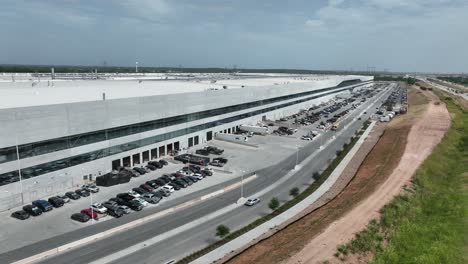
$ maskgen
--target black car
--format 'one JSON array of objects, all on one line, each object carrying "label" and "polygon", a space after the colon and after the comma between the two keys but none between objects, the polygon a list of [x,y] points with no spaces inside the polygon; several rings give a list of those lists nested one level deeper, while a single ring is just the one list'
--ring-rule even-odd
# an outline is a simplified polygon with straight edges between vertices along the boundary
[{"label": "black car", "polygon": [[123,210],[119,209],[117,205],[116,204],[114,205],[107,202],[102,204],[106,209],[107,207],[107,214],[116,218],[118,218],[124,215],[124,214]]},{"label": "black car", "polygon": [[144,183],[154,188],[157,188],[158,186],[158,185],[155,180],[150,180],[152,181],[148,181]]},{"label": "black car", "polygon": [[26,211],[22,210],[14,212],[10,216],[21,220],[25,220],[29,218],[30,216]]},{"label": "black car", "polygon": [[53,208],[53,206],[48,202],[44,200],[36,200],[32,202],[32,205],[39,207],[43,212],[51,211]]},{"label": "black car", "polygon": [[160,178],[157,179],[153,181],[159,186],[162,186],[169,182],[171,182]]},{"label": "black car", "polygon": [[194,152],[197,154],[207,156],[211,153],[207,150],[205,149],[198,149]]},{"label": "black car", "polygon": [[25,205],[24,207],[23,205],[23,210],[25,211],[29,214],[33,216],[38,216],[42,214],[43,212],[39,207],[32,205]]},{"label": "black car", "polygon": [[123,203],[127,202],[125,200],[117,197],[116,198],[112,198],[108,200],[111,202],[114,202],[118,204],[119,205],[126,205]]},{"label": "black car", "polygon": [[147,165],[150,165],[156,167],[158,169],[162,168],[162,165],[157,161],[151,161],[147,163],[149,164]]},{"label": "black car", "polygon": [[177,183],[173,181],[172,180],[170,183],[167,184],[171,186],[176,190],[179,190],[183,187]]},{"label": "black car", "polygon": [[144,175],[146,172],[147,171],[143,168],[139,167],[136,167],[132,169],[136,171],[139,173],[141,174],[139,175]]},{"label": "black car", "polygon": [[56,197],[50,197],[48,200],[48,202],[54,206],[56,208],[63,206],[65,202],[64,203],[63,199]]},{"label": "black car", "polygon": [[147,166],[146,164],[146,168],[147,168],[153,171],[157,169],[158,168],[150,164],[148,164]]},{"label": "black car", "polygon": [[203,174],[206,176],[212,176],[213,175],[212,171],[204,169],[199,172]]},{"label": "black car", "polygon": [[148,191],[142,188],[138,187],[134,188],[132,190],[139,194],[143,194],[148,192]]},{"label": "black car", "polygon": [[167,183],[171,181],[172,180],[171,176],[165,174],[165,175],[162,176],[157,179],[160,179]]},{"label": "black car", "polygon": [[190,164],[188,167],[192,172],[199,172],[201,169],[201,167],[197,165]]},{"label": "black car", "polygon": [[90,192],[84,189],[79,189],[74,192],[76,193],[82,197],[86,197],[90,196]]},{"label": "black car", "polygon": [[194,182],[194,183],[198,181],[198,179],[196,177],[192,176],[187,176],[188,178]]},{"label": "black car", "polygon": [[76,221],[83,222],[83,223],[89,221],[90,217],[86,214],[82,213],[75,213],[71,215],[71,219],[72,219]]},{"label": "black car", "polygon": [[183,188],[184,188],[188,187],[188,183],[185,182],[185,181],[178,179],[174,179],[176,180],[171,181],[177,184]]},{"label": "black car", "polygon": [[119,195],[118,193],[116,197],[124,200],[127,201],[133,200],[134,198],[133,196],[127,193],[120,193]]},{"label": "black car", "polygon": [[154,194],[159,196],[160,195],[164,197],[166,197],[170,196],[170,192],[161,190],[158,190],[153,192]]},{"label": "black car", "polygon": [[137,201],[135,200],[128,200],[130,201],[125,201],[122,205],[128,206],[131,209],[135,211],[139,211],[143,209],[143,205]]},{"label": "black car", "polygon": [[165,160],[161,159],[160,161],[159,159],[159,163],[163,165],[163,166],[167,166],[168,164],[169,163]]},{"label": "black car", "polygon": [[69,192],[65,193],[65,195],[66,196],[71,199],[73,200],[77,200],[81,198],[81,196],[75,192]]},{"label": "black car", "polygon": [[214,158],[213,161],[217,161],[216,160],[222,163],[226,164],[228,161],[228,159],[220,157],[216,158]]},{"label": "black car", "polygon": [[187,176],[180,178],[180,180],[184,180],[189,186],[193,184],[195,182],[193,181]]}]

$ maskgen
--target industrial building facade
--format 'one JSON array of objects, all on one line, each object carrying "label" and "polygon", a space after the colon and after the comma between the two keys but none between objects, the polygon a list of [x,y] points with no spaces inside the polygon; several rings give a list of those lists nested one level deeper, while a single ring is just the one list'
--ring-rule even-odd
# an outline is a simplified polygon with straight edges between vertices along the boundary
[{"label": "industrial building facade", "polygon": [[367,76],[337,76],[324,82],[311,82],[231,89],[211,90],[172,94],[171,93],[149,96],[96,101],[88,101],[58,104],[50,104],[13,108],[0,109],[0,211],[8,209],[36,199],[49,196],[91,180],[121,166],[137,166],[166,155],[172,150],[188,149],[211,140],[217,132],[232,133],[240,124],[254,124],[262,120],[274,120],[320,103],[346,91],[368,85],[372,78]]}]

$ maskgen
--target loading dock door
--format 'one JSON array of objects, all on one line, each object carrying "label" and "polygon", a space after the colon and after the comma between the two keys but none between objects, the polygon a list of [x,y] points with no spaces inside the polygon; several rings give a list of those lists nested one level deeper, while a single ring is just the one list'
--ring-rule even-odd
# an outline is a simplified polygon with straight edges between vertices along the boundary
[{"label": "loading dock door", "polygon": [[179,150],[180,149],[180,145],[179,141],[178,141],[174,143],[174,150]]},{"label": "loading dock door", "polygon": [[213,132],[212,131],[208,131],[206,134],[207,141],[211,141],[213,138]]},{"label": "loading dock door", "polygon": [[112,170],[118,170],[121,166],[121,160],[119,159],[115,160],[113,160],[112,163]]},{"label": "loading dock door", "polygon": [[121,160],[124,162],[122,162],[124,167],[130,167],[131,161],[131,160],[130,156],[126,156],[128,157],[125,157]]},{"label": "loading dock door", "polygon": [[133,160],[133,166],[140,164],[140,154],[138,153],[139,154],[135,154],[132,156]]},{"label": "loading dock door", "polygon": [[159,157],[165,156],[165,146],[161,146],[160,148],[159,146]]}]

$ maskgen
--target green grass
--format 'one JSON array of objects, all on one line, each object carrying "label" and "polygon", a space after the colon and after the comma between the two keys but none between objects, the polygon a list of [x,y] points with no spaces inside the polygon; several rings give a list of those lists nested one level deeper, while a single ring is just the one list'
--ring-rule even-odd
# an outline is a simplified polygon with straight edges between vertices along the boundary
[{"label": "green grass", "polygon": [[[468,202],[467,188],[468,184],[468,113],[448,98],[441,96],[452,116],[452,125],[440,144],[434,150],[414,175],[412,188],[407,189],[405,193],[396,197],[382,209],[380,219],[372,222],[348,244],[344,246],[353,253],[372,253],[375,257],[369,262],[374,264],[387,263],[419,263],[423,264],[438,263],[467,263],[466,242],[468,231],[466,225]],[[337,255],[342,257],[342,251],[337,251]]]}]

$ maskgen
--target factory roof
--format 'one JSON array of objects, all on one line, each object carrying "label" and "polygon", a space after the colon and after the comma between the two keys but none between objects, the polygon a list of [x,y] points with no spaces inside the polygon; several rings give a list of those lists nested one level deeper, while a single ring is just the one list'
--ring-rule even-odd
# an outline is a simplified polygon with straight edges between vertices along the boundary
[{"label": "factory roof", "polygon": [[139,76],[121,77],[103,80],[53,80],[49,78],[45,79],[23,76],[12,77],[3,73],[0,77],[0,109],[32,106],[82,102],[103,100],[103,93],[107,100],[137,97],[196,92],[219,89],[232,89],[254,87],[264,87],[268,88],[289,84],[313,82],[329,79],[343,79],[350,76],[333,76],[317,75],[289,76],[279,75],[247,76],[228,77],[224,75],[217,76],[213,75],[204,78],[166,79],[160,75],[156,78],[149,76]]}]

